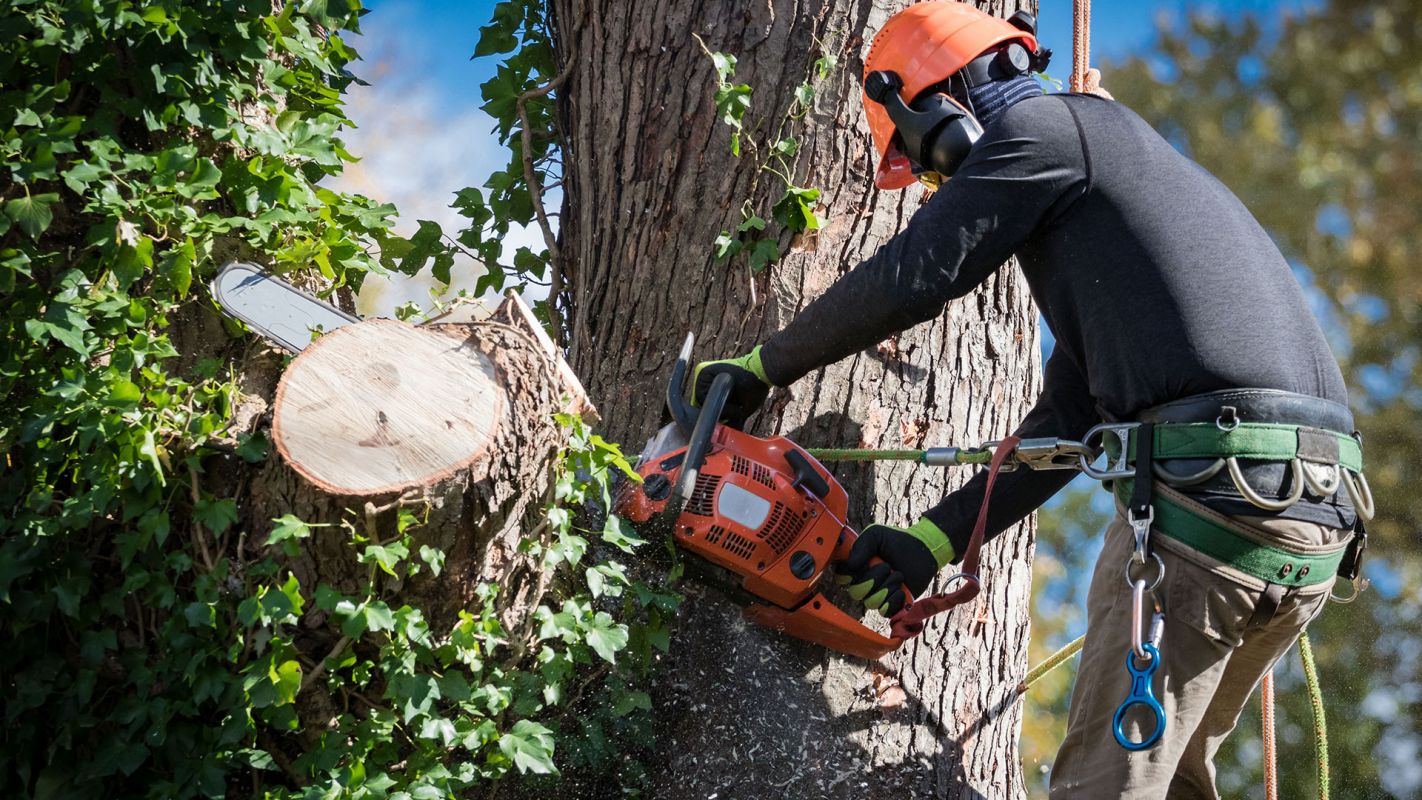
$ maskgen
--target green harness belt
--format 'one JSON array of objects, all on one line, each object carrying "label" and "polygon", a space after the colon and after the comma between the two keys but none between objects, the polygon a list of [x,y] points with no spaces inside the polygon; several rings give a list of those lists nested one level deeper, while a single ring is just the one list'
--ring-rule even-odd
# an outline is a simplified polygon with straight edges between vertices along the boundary
[{"label": "green harness belt", "polygon": [[[1152,426],[1151,447],[1153,459],[1206,458],[1235,458],[1276,461],[1298,460],[1321,464],[1334,464],[1357,475],[1363,469],[1361,447],[1355,438],[1340,433],[1305,426],[1267,423],[1240,423],[1228,428],[1215,423],[1163,423]],[[1265,545],[1242,533],[1187,508],[1163,493],[1154,494],[1154,529],[1233,568],[1266,582],[1296,587],[1313,586],[1333,579],[1347,551],[1346,546],[1329,553],[1302,553]],[[1130,507],[1133,479],[1116,479],[1112,490],[1122,506]],[[1140,429],[1130,430],[1127,446],[1130,459],[1134,462]],[[1119,444],[1107,438],[1107,451],[1119,450]]]},{"label": "green harness belt", "polygon": [[[1233,457],[1237,458],[1278,461],[1289,461],[1295,458],[1314,463],[1337,464],[1355,473],[1363,470],[1361,446],[1357,440],[1345,434],[1305,426],[1269,423],[1240,423],[1232,428],[1225,429],[1214,423],[1161,423],[1154,427],[1153,454],[1156,459]],[[1134,461],[1138,430],[1131,430],[1128,454]],[[1108,450],[1113,442],[1108,440]]]},{"label": "green harness belt", "polygon": [[[1347,550],[1342,545],[1334,552],[1319,554],[1304,554],[1261,544],[1246,536],[1183,507],[1162,492],[1154,496],[1154,527],[1158,532],[1207,555],[1239,571],[1267,582],[1296,587],[1307,587],[1332,580]],[[1123,504],[1129,503],[1133,480],[1116,480],[1113,490],[1118,501]]]}]

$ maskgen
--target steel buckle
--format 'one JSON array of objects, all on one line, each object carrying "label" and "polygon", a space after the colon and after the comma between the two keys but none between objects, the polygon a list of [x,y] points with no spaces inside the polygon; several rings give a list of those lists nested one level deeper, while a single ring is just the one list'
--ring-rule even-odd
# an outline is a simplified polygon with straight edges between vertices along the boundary
[{"label": "steel buckle", "polygon": [[[1137,421],[1125,423],[1105,423],[1099,424],[1090,429],[1082,440],[1083,446],[1087,452],[1082,455],[1077,466],[1082,472],[1094,479],[1103,481],[1134,477],[1134,468],[1130,465],[1129,450],[1130,433],[1141,426]],[[1106,447],[1107,435],[1114,436],[1119,446],[1119,452],[1115,457],[1111,457]],[[1093,463],[1102,454],[1107,454],[1106,469],[1097,469]],[[1092,443],[1097,437],[1101,438],[1102,445],[1099,451],[1092,448]]]},{"label": "steel buckle", "polygon": [[1018,462],[1034,470],[1054,470],[1077,469],[1081,460],[1095,457],[1095,453],[1083,443],[1054,437],[1023,439],[1018,443],[1014,455]]}]

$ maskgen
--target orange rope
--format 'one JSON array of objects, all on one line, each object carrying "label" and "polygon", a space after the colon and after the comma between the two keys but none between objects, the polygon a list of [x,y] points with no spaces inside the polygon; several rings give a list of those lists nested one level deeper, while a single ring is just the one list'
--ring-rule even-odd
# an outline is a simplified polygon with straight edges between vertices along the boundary
[{"label": "orange rope", "polygon": [[1086,74],[1089,68],[1090,60],[1090,0],[1073,0],[1074,21],[1073,28],[1073,63],[1069,86],[1072,92],[1081,92],[1085,90]]},{"label": "orange rope", "polygon": [[1277,764],[1276,759],[1274,684],[1273,669],[1264,676],[1261,691],[1262,748],[1265,796],[1266,800],[1278,800]]}]

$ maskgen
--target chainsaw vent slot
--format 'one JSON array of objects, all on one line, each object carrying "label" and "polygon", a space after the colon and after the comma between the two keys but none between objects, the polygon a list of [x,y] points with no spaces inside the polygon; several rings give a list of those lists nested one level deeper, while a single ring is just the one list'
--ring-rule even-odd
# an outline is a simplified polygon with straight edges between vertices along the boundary
[{"label": "chainsaw vent slot", "polygon": [[741,456],[735,454],[732,458],[732,470],[738,474],[749,477],[767,487],[772,489],[776,488],[772,473],[770,469],[761,464],[752,462]]},{"label": "chainsaw vent slot", "polygon": [[727,532],[724,527],[717,525],[712,525],[709,529],[706,538],[707,542],[711,544],[717,544],[723,535]]},{"label": "chainsaw vent slot", "polygon": [[742,559],[749,559],[754,553],[755,547],[752,541],[731,531],[727,531],[724,541],[721,544],[722,548]]},{"label": "chainsaw vent slot", "polygon": [[721,480],[721,476],[702,473],[697,476],[691,496],[687,502],[684,511],[688,513],[700,516],[713,516],[715,492]]},{"label": "chainsaw vent slot", "polygon": [[777,555],[781,554],[792,545],[800,533],[803,526],[803,520],[795,514],[788,512],[783,503],[776,502],[773,510],[768,521],[760,530],[760,537],[770,545]]}]

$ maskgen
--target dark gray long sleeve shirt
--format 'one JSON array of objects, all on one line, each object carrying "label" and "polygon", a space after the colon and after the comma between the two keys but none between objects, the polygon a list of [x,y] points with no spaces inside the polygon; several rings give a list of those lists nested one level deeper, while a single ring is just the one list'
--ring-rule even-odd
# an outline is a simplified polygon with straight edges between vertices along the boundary
[{"label": "dark gray long sleeve shirt", "polygon": [[[1238,387],[1277,389],[1347,403],[1346,390],[1339,369],[1284,257],[1253,217],[1223,184],[1176,150],[1135,114],[1120,104],[1090,95],[1059,94],[1021,100],[994,120],[951,180],[919,209],[902,231],[807,307],[760,351],[770,381],[781,386],[941,313],[947,302],[969,293],[1015,253],[1036,303],[1056,339],[1041,397],[1015,433],[1077,439],[1102,419],[1130,419],[1140,410],[1187,396]],[[993,535],[1024,517],[1066,484],[1075,472],[1021,470],[998,477],[988,532]],[[925,513],[962,551],[983,496],[985,475],[981,475]]]}]

